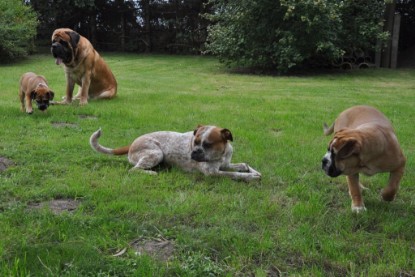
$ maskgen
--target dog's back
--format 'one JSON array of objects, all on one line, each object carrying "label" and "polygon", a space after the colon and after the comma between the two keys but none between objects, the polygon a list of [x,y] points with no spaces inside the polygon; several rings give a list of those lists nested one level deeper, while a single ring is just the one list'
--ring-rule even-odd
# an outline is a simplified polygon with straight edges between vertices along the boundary
[{"label": "dog's back", "polygon": [[390,122],[383,113],[376,109],[372,107],[363,105],[354,106],[342,112],[337,118],[333,124],[329,128],[325,122],[323,128],[324,134],[327,135],[338,132],[340,130],[346,128],[354,129],[360,126],[372,125],[376,125],[380,127],[388,129],[393,130],[392,126]]}]

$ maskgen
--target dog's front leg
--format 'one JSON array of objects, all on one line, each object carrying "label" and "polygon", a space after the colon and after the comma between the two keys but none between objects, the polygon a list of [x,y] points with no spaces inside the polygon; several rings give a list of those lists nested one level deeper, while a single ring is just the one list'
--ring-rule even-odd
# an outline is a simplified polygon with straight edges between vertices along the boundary
[{"label": "dog's front leg", "polygon": [[390,172],[389,181],[387,187],[384,188],[381,193],[383,200],[388,201],[393,201],[398,190],[400,181],[404,173],[404,167],[402,167],[394,171]]},{"label": "dog's front leg", "polygon": [[[209,176],[227,177],[231,178],[235,180],[241,180],[249,182],[247,181],[257,180],[261,179],[261,174],[258,172],[254,170],[247,165],[249,171],[247,172],[225,171],[222,166],[221,168],[217,167],[199,165],[199,169],[204,175]],[[225,168],[229,169],[228,167]]]},{"label": "dog's front leg", "polygon": [[[26,113],[31,114],[33,113],[32,102],[31,95],[29,94],[25,96],[25,107]],[[24,107],[22,103],[22,105],[22,110]]]},{"label": "dog's front leg", "polygon": [[249,172],[249,166],[245,163],[239,163],[233,164],[231,163],[220,167],[220,170],[226,171],[227,170],[232,170],[240,172]]},{"label": "dog's front leg", "polygon": [[261,174],[258,172],[241,172],[223,171],[218,171],[211,175],[220,176],[222,176],[229,177],[235,180],[242,180],[248,182],[254,180],[260,180],[261,178]]},{"label": "dog's front leg", "polygon": [[91,74],[90,72],[86,72],[82,79],[82,85],[80,89],[80,96],[79,94],[80,100],[80,105],[84,105],[88,104],[88,96],[91,80]]},{"label": "dog's front leg", "polygon": [[229,164],[220,168],[221,171],[233,170],[239,172],[245,172],[257,174],[257,175],[261,176],[261,173],[260,173],[245,163],[237,163],[235,164]]},{"label": "dog's front leg", "polygon": [[61,101],[55,102],[52,103],[54,104],[70,104],[72,101],[73,92],[75,84],[75,82],[69,74],[67,72],[66,79],[67,79],[66,94],[65,98]]},{"label": "dog's front leg", "polygon": [[365,211],[366,209],[363,202],[362,193],[361,195],[362,188],[359,181],[359,174],[355,174],[353,175],[348,175],[347,178],[349,190],[349,194],[352,200],[352,206],[351,204],[352,211],[358,213],[362,211]]}]

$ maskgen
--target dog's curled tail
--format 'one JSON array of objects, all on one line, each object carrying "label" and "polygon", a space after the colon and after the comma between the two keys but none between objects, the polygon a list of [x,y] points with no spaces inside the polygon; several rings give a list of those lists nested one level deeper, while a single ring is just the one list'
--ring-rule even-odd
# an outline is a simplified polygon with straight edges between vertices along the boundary
[{"label": "dog's curled tail", "polygon": [[130,146],[126,146],[114,149],[108,148],[103,146],[99,144],[98,140],[100,137],[102,133],[101,128],[100,128],[90,136],[90,144],[93,149],[98,152],[105,153],[103,154],[118,155],[124,155],[128,153]]},{"label": "dog's curled tail", "polygon": [[334,122],[330,127],[325,123],[323,123],[323,129],[324,135],[328,136],[329,135],[333,133],[334,129]]}]

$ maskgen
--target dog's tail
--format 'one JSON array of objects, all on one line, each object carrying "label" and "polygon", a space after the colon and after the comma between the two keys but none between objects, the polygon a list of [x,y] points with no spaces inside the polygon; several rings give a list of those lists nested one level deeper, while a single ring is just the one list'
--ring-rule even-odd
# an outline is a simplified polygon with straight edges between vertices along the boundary
[{"label": "dog's tail", "polygon": [[334,129],[334,123],[329,127],[325,122],[323,125],[323,129],[324,135],[328,136],[329,135],[333,133]]},{"label": "dog's tail", "polygon": [[103,146],[99,144],[98,140],[102,133],[101,128],[99,129],[91,135],[90,140],[90,144],[92,148],[98,152],[100,152],[105,154],[116,155],[124,155],[128,153],[130,146],[126,146],[114,149],[108,148]]}]

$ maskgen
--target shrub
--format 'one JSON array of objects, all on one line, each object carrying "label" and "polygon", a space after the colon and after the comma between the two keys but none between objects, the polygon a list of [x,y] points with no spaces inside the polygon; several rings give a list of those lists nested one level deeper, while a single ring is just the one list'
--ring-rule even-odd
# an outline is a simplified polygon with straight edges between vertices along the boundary
[{"label": "shrub", "polygon": [[26,6],[22,1],[16,0],[2,0],[0,3],[0,62],[6,62],[14,60],[19,57],[27,55],[29,51],[33,50],[33,37],[36,35],[37,19],[36,15],[29,6]]}]

